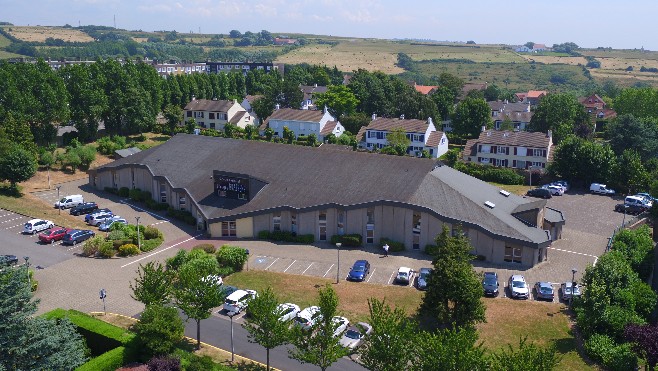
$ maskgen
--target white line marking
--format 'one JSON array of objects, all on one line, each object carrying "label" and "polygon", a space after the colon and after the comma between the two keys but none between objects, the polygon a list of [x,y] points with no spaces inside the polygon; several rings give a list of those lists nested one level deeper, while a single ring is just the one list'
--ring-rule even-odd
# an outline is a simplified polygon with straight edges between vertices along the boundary
[{"label": "white line marking", "polygon": [[157,218],[159,218],[168,222],[171,221],[157,214],[151,212],[147,210],[129,203],[124,201],[124,200],[119,201],[124,204],[132,207],[143,212],[144,212]]},{"label": "white line marking", "polygon": [[17,224],[17,225],[5,228],[7,230],[13,228],[20,227],[18,226],[22,226],[25,224],[23,223],[19,224]]},{"label": "white line marking", "polygon": [[551,249],[564,252],[580,255],[596,258],[598,259],[598,257],[594,255],[577,252],[566,250],[561,249],[552,247],[549,247],[547,248]]},{"label": "white line marking", "polygon": [[285,273],[286,273],[289,268],[296,262],[296,260],[292,260],[294,261],[282,272]]},{"label": "white line marking", "polygon": [[327,275],[332,268],[333,268],[334,264],[333,263],[323,276],[323,278]]},{"label": "white line marking", "polygon": [[369,283],[376,270],[376,267],[370,274],[366,282]]},{"label": "white line marking", "polygon": [[155,223],[150,224],[150,226],[153,226],[169,222],[165,220],[162,220],[164,221],[160,221]]},{"label": "white line marking", "polygon": [[306,273],[306,272],[314,263],[312,262],[302,273],[302,275]]},{"label": "white line marking", "polygon": [[77,249],[78,247],[74,245],[74,246],[66,250],[69,251],[70,251],[74,249]]},{"label": "white line marking", "polygon": [[387,284],[391,284],[391,282],[396,272],[393,272],[390,277]]},{"label": "white line marking", "polygon": [[121,268],[123,268],[127,266],[145,259],[162,252],[179,245],[194,239],[203,235],[203,233],[201,233],[197,235],[189,238],[183,241],[177,243],[161,250],[156,251],[150,254],[135,260],[129,263],[122,265]]},{"label": "white line marking", "polygon": [[1,224],[13,221],[14,220],[20,219],[23,217],[19,217],[11,219],[1,222],[0,223]]},{"label": "white line marking", "polygon": [[409,283],[409,285],[407,286],[412,287],[413,283],[414,275],[413,272],[410,276]]},{"label": "white line marking", "polygon": [[1,218],[8,216],[15,215],[17,214],[8,213],[10,214],[0,215],[0,219]]},{"label": "white line marking", "polygon": [[267,270],[275,263],[277,262],[275,261],[277,261],[281,258],[277,258],[266,268],[264,269]]}]

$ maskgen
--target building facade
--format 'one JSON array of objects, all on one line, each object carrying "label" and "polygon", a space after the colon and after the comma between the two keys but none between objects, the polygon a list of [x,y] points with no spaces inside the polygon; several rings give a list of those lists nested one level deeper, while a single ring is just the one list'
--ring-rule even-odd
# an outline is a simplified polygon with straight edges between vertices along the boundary
[{"label": "building facade", "polygon": [[190,119],[194,119],[198,125],[204,128],[208,128],[223,131],[225,124],[230,123],[244,129],[248,125],[256,125],[252,116],[235,100],[219,100],[193,99],[184,107],[184,115],[182,125]]},{"label": "building facade", "polygon": [[552,134],[550,131],[546,134],[538,132],[506,131],[484,130],[477,139],[468,140],[465,147],[463,160],[469,162],[476,162],[482,164],[504,167],[523,169],[545,169],[547,165],[552,157]]},{"label": "building facade", "polygon": [[389,145],[387,138],[391,131],[398,129],[403,130],[410,141],[410,145],[407,149],[407,154],[417,155],[423,151],[428,151],[430,157],[435,158],[439,157],[448,151],[448,139],[444,132],[437,131],[431,118],[426,120],[406,119],[402,116],[399,118],[379,118],[373,114],[372,120],[369,124],[359,136],[365,142],[364,147],[370,150],[377,149],[381,149]]},{"label": "building facade", "polygon": [[302,136],[316,135],[319,141],[323,141],[330,133],[338,137],[344,133],[345,129],[326,109],[322,110],[307,110],[287,108],[277,108],[265,121],[258,130],[262,135],[267,127],[271,128],[274,132],[275,137],[283,138],[284,128],[287,128],[295,133],[295,138]]}]

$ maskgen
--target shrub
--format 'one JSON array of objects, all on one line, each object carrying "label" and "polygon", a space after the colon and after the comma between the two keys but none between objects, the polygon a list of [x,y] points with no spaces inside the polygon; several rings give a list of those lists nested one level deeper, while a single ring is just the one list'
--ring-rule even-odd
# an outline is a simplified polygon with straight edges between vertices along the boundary
[{"label": "shrub", "polygon": [[404,243],[391,240],[387,238],[381,238],[380,240],[380,244],[382,247],[385,243],[389,245],[389,252],[397,252],[404,251],[405,247]]},{"label": "shrub", "polygon": [[139,200],[143,201],[152,200],[152,196],[151,192],[147,191],[142,191],[141,195],[141,199]]},{"label": "shrub", "polygon": [[586,351],[589,356],[596,361],[602,364],[609,370],[632,370],[636,369],[638,361],[636,356],[631,349],[631,344],[627,343],[618,346],[611,337],[601,334],[595,334],[586,341],[584,345]]},{"label": "shrub", "polygon": [[123,245],[130,244],[134,241],[130,238],[125,238],[123,239],[115,240],[111,241],[113,245],[114,249],[118,250],[119,247]]},{"label": "shrub", "polygon": [[433,256],[437,254],[437,252],[438,246],[436,245],[429,244],[425,246],[425,253]]},{"label": "shrub", "polygon": [[304,235],[297,235],[295,238],[295,242],[300,243],[307,244],[311,244],[315,242],[315,236],[312,234],[308,234]]},{"label": "shrub", "polygon": [[105,241],[105,238],[101,236],[96,236],[90,239],[89,239],[84,243],[83,248],[82,255],[85,256],[94,256],[99,252],[102,245]]},{"label": "shrub", "polygon": [[190,225],[195,225],[196,223],[196,219],[189,211],[183,210],[177,210],[171,207],[167,207],[167,215],[179,220],[180,220]]},{"label": "shrub", "polygon": [[158,247],[164,242],[163,238],[157,238],[148,240],[141,242],[141,251],[144,252],[148,252],[153,250]]},{"label": "shrub", "polygon": [[109,187],[104,187],[104,191],[112,194],[117,194],[118,192],[119,191],[115,188]]},{"label": "shrub", "polygon": [[211,244],[200,244],[192,248],[193,250],[198,249],[202,250],[209,254],[215,254],[217,250],[215,246]]},{"label": "shrub", "polygon": [[137,255],[140,253],[140,249],[136,245],[132,244],[123,244],[125,245],[121,245],[118,249],[118,254],[121,256],[130,256]]},{"label": "shrub", "polygon": [[115,256],[117,252],[117,251],[114,246],[112,241],[104,241],[98,250],[98,254],[102,257],[107,258],[111,258]]},{"label": "shrub", "polygon": [[107,239],[110,240],[114,241],[115,240],[123,240],[127,238],[126,233],[122,230],[118,229],[114,229],[116,230],[113,230],[108,234]]},{"label": "shrub", "polygon": [[180,359],[172,357],[162,356],[164,357],[155,357],[148,361],[147,366],[149,371],[177,371],[181,370],[181,363]]},{"label": "shrub", "polygon": [[270,238],[270,231],[266,230],[262,230],[264,231],[259,231],[257,235],[258,239],[267,240],[271,239]]},{"label": "shrub", "polygon": [[139,322],[134,327],[137,337],[138,342],[142,345],[147,354],[154,355],[169,354],[183,337],[184,333],[184,326],[176,308],[159,305],[148,305],[142,314]]},{"label": "shrub", "polygon": [[140,201],[141,199],[141,190],[137,188],[133,189],[130,189],[129,192],[129,198],[134,201]]},{"label": "shrub", "polygon": [[122,197],[128,197],[130,189],[126,187],[121,187],[118,191],[118,195]]},{"label": "shrub", "polygon": [[522,175],[518,174],[515,170],[506,168],[500,168],[492,166],[472,163],[457,162],[454,167],[455,169],[465,173],[481,180],[489,182],[494,182],[509,185],[513,185],[524,184],[525,179]]},{"label": "shrub", "polygon": [[329,241],[333,244],[340,243],[344,247],[357,247],[362,246],[362,236],[359,234],[348,234],[344,235],[333,235]]},{"label": "shrub", "polygon": [[236,272],[241,271],[244,265],[248,258],[248,255],[246,250],[240,247],[224,245],[217,252],[217,260],[220,266],[224,267],[228,267],[232,268]]},{"label": "shrub", "polygon": [[276,241],[292,242],[295,240],[295,236],[292,232],[288,231],[272,231],[270,234],[270,239]]},{"label": "shrub", "polygon": [[144,238],[147,240],[158,238],[162,238],[163,236],[161,231],[160,231],[156,228],[152,226],[148,226],[143,230]]}]

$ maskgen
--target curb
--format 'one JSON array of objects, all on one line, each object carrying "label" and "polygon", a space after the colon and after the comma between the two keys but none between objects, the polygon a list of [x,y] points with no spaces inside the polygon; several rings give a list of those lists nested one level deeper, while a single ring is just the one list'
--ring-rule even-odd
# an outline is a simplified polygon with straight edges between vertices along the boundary
[{"label": "curb", "polygon": [[[135,321],[139,321],[137,319],[125,315],[109,312],[101,312],[93,311],[88,313],[91,315],[104,315],[109,314],[130,319]],[[268,367],[265,364],[237,354],[235,354],[235,358],[246,362],[250,362],[258,365],[264,368]],[[212,348],[221,352],[229,356],[231,355],[231,352],[212,345],[208,344],[204,342],[201,342],[202,345],[206,347]],[[185,336],[185,338],[193,342],[196,342],[196,339]],[[277,371],[282,371],[273,367],[270,367],[270,370]]]}]

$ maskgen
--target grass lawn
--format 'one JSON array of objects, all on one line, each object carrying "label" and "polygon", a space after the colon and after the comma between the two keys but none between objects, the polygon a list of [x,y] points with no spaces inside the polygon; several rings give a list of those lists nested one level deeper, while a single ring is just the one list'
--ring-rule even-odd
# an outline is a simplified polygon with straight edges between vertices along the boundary
[{"label": "grass lawn", "polygon": [[[583,360],[576,350],[576,343],[570,329],[569,319],[563,305],[528,301],[524,302],[514,301],[510,299],[483,299],[487,306],[487,322],[478,326],[481,341],[487,349],[495,351],[509,344],[517,347],[520,336],[527,336],[530,341],[544,346],[553,340],[563,358],[559,370],[583,370],[594,369]],[[317,289],[327,284],[332,285],[339,297],[339,312],[349,318],[351,322],[368,321],[369,314],[367,300],[371,298],[384,299],[391,305],[401,307],[410,315],[414,314],[422,299],[422,292],[410,288],[362,283],[342,282],[337,286],[332,280],[306,276],[302,276],[262,271],[250,271],[233,274],[225,279],[226,284],[261,291],[268,287],[272,288],[280,301],[297,303],[301,308],[317,304]]]},{"label": "grass lawn", "polygon": [[64,210],[60,214],[56,208],[45,205],[42,200],[30,194],[24,194],[21,198],[10,196],[0,193],[0,208],[35,218],[45,219],[53,221],[55,224],[69,228],[88,229],[88,226],[81,220],[70,215],[68,209]]}]

